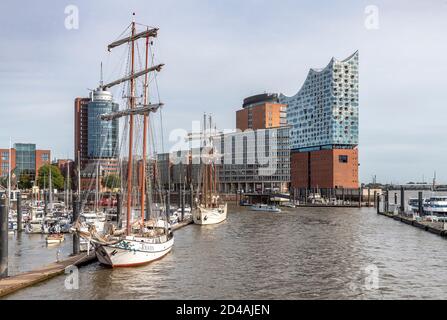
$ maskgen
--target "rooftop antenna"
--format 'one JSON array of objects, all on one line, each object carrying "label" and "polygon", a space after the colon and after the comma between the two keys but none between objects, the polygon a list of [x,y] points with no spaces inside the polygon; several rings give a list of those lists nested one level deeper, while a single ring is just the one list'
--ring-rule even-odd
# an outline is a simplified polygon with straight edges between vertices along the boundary
[{"label": "rooftop antenna", "polygon": [[103,65],[101,60],[100,67],[100,88],[104,87],[103,86]]},{"label": "rooftop antenna", "polygon": [[435,190],[436,186],[436,171],[434,171],[433,184],[433,190]]}]

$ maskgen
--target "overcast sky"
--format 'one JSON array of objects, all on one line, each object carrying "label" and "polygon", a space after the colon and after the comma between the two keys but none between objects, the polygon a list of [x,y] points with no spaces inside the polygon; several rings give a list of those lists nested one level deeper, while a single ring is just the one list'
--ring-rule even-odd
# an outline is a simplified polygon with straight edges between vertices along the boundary
[{"label": "overcast sky", "polygon": [[[381,182],[405,182],[431,178],[436,169],[439,182],[447,182],[447,112],[446,108],[447,72],[447,1],[332,1],[191,0],[185,1],[18,1],[0,2],[0,147],[7,147],[10,135],[14,142],[34,142],[40,148],[51,149],[56,158],[73,157],[73,101],[75,97],[88,95],[87,89],[98,85],[100,61],[104,61],[106,81],[114,75],[115,62],[106,51],[107,44],[116,39],[129,23],[133,10],[137,14],[136,21],[160,27],[157,56],[166,66],[159,78],[160,97],[166,105],[163,114],[166,132],[179,127],[190,131],[191,121],[200,119],[204,110],[213,113],[219,128],[234,128],[236,112],[244,97],[267,91],[293,95],[299,90],[310,68],[324,68],[333,56],[342,60],[359,49],[360,59],[360,176],[362,182],[370,182],[373,175]],[[72,4],[79,8],[79,29],[70,30],[65,29],[65,7]],[[378,8],[378,26],[371,10],[364,11],[371,4]]]}]

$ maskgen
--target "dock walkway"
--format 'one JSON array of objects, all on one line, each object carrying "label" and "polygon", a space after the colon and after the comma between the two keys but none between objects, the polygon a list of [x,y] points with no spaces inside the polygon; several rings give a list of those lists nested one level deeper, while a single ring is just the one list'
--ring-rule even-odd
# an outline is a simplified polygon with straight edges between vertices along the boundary
[{"label": "dock walkway", "polygon": [[380,212],[379,214],[393,219],[404,223],[424,230],[429,232],[446,238],[447,236],[447,230],[444,230],[443,225],[443,223],[439,222],[421,221],[415,220],[409,217],[401,215],[400,214],[396,215],[392,213],[386,213]]},{"label": "dock walkway", "polygon": [[15,276],[8,277],[0,280],[0,297],[10,294],[19,290],[33,285],[49,279],[64,273],[66,268],[72,265],[79,266],[87,264],[96,260],[96,257],[94,253],[89,255],[84,253],[70,257],[61,261],[52,263],[48,265],[32,271],[19,274]]}]

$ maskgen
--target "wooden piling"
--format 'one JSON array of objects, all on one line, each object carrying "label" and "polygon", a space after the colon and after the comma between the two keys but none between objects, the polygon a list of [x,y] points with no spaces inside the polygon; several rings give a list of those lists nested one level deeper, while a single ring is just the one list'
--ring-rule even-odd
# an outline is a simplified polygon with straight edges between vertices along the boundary
[{"label": "wooden piling", "polygon": [[418,210],[419,216],[423,216],[423,193],[421,190],[418,194]]},{"label": "wooden piling", "polygon": [[405,191],[403,186],[401,186],[400,195],[400,208],[399,212],[402,213],[404,213],[405,209]]},{"label": "wooden piling", "polygon": [[18,233],[23,231],[22,224],[22,213],[21,198],[21,194],[20,191],[17,195],[17,231]]},{"label": "wooden piling", "polygon": [[377,214],[380,214],[380,195],[377,195],[376,202]]},{"label": "wooden piling", "polygon": [[[78,220],[80,212],[80,198],[81,197],[77,196],[73,204],[73,223],[74,223]],[[73,255],[78,255],[80,251],[80,238],[78,233],[74,231],[73,236]]]},{"label": "wooden piling", "polygon": [[3,195],[0,201],[0,278],[4,278],[8,276],[8,214],[9,208],[8,208],[6,195]]}]

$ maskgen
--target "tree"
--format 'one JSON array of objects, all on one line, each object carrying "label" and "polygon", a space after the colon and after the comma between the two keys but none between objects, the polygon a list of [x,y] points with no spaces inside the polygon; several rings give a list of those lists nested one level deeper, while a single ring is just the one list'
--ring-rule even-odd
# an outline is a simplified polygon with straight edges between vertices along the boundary
[{"label": "tree", "polygon": [[8,177],[6,176],[2,177],[0,177],[0,186],[6,188],[7,188],[8,184]]},{"label": "tree", "polygon": [[111,175],[104,176],[102,180],[102,186],[109,189],[114,189],[119,188],[121,183],[120,178],[118,175],[111,174]]},{"label": "tree", "polygon": [[51,173],[52,185],[53,189],[63,190],[64,188],[64,178],[61,173],[59,168],[56,166],[48,164],[44,164],[39,170],[37,182],[40,189],[45,189],[49,187],[49,171],[51,167]]},{"label": "tree", "polygon": [[31,177],[31,173],[27,170],[24,170],[20,175],[19,177],[18,186],[19,189],[24,190],[31,189],[33,186],[33,181]]}]

